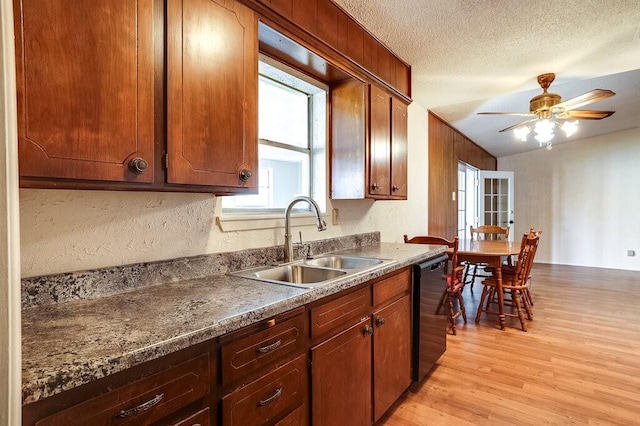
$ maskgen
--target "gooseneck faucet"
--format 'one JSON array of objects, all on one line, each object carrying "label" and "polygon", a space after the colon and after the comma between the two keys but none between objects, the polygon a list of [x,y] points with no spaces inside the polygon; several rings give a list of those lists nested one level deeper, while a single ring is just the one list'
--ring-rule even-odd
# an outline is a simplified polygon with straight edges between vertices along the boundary
[{"label": "gooseneck faucet", "polygon": [[293,245],[291,237],[290,224],[290,216],[293,206],[300,201],[305,201],[311,206],[316,216],[317,222],[317,227],[318,231],[322,231],[326,230],[326,222],[321,219],[320,209],[316,202],[311,198],[307,196],[298,196],[293,199],[288,206],[285,213],[285,226],[284,259],[285,263],[292,261],[293,253]]}]

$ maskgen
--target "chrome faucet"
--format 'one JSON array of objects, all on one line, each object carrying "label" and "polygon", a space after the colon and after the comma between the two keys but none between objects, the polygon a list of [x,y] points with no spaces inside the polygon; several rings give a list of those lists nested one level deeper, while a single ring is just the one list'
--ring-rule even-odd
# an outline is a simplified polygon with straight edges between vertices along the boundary
[{"label": "chrome faucet", "polygon": [[293,206],[300,201],[305,201],[313,208],[317,221],[317,227],[318,231],[322,231],[326,230],[326,222],[320,218],[320,209],[316,202],[312,198],[305,196],[298,196],[293,199],[288,206],[285,213],[285,226],[284,259],[285,263],[292,261],[293,253],[293,245],[291,237],[290,224],[290,216]]}]

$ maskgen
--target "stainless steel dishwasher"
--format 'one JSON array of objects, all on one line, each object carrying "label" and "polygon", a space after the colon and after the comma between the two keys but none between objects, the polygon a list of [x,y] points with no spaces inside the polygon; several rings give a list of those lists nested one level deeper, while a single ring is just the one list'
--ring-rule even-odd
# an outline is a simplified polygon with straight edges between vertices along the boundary
[{"label": "stainless steel dishwasher", "polygon": [[444,277],[446,273],[447,254],[426,260],[422,263],[413,265],[413,304],[412,308],[413,330],[412,377],[414,386],[419,384],[435,364],[446,348],[447,318],[444,311],[438,313],[442,297],[446,288],[446,281]]}]

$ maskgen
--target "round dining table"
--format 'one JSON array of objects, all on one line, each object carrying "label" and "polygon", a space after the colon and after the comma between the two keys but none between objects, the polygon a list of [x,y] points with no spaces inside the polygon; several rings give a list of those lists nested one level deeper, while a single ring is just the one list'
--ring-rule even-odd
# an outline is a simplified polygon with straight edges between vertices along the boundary
[{"label": "round dining table", "polygon": [[[512,241],[496,240],[492,240],[460,239],[458,249],[458,262],[466,261],[470,263],[485,263],[494,267],[496,271],[496,291],[498,295],[498,302],[499,322],[501,330],[505,329],[504,295],[502,288],[502,274],[501,265],[503,260],[510,256],[517,256],[520,251],[520,245]],[[476,316],[476,323],[480,319]],[[453,251],[450,248],[448,252]]]}]

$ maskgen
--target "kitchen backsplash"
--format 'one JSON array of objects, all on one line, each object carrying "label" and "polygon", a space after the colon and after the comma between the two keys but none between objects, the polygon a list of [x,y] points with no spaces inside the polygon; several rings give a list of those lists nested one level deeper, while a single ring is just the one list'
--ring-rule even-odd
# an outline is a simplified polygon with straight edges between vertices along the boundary
[{"label": "kitchen backsplash", "polygon": [[[22,279],[22,309],[82,299],[91,299],[124,292],[143,287],[221,274],[262,265],[280,262],[284,259],[283,245],[270,247],[181,258],[163,261],[133,264],[93,270],[73,272],[26,278]],[[304,257],[309,249],[313,255],[374,244],[380,242],[380,232],[373,232],[307,242],[294,245],[296,258]]]}]

